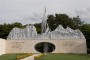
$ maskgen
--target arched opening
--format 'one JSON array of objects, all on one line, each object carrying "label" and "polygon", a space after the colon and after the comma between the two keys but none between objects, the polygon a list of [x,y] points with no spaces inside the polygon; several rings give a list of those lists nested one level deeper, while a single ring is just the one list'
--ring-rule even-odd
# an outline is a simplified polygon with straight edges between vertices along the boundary
[{"label": "arched opening", "polygon": [[35,50],[41,53],[49,53],[54,51],[55,49],[55,45],[51,43],[47,42],[39,42],[41,43],[37,43],[35,46]]}]

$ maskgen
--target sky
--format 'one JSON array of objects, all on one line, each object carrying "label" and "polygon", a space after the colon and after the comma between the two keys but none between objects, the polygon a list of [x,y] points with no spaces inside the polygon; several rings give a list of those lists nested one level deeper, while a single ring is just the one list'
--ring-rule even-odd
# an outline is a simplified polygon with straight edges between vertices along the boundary
[{"label": "sky", "polygon": [[76,17],[78,15],[80,16],[81,20],[85,22],[86,23],[90,23],[90,0],[0,0],[0,24],[6,23],[21,22],[23,24],[29,24],[40,23],[42,21],[42,17],[44,12],[44,6],[46,7],[47,11],[47,15],[53,14],[54,15],[56,13],[64,13],[70,16],[71,17]]}]

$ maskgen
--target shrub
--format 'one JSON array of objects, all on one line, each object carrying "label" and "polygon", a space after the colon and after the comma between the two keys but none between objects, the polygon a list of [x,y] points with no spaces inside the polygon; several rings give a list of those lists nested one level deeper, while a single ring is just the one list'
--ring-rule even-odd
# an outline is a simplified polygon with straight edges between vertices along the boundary
[{"label": "shrub", "polygon": [[34,54],[28,53],[24,53],[24,55],[17,56],[16,59],[19,60],[27,57],[32,55]]}]

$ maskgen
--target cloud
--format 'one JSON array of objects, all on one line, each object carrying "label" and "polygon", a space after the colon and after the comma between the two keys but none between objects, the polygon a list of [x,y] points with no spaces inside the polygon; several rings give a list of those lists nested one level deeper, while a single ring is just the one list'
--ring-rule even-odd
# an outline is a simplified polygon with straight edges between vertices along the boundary
[{"label": "cloud", "polygon": [[76,11],[77,13],[77,15],[79,15],[81,19],[87,23],[90,23],[90,8],[84,8]]},{"label": "cloud", "polygon": [[[1,24],[1,20],[2,20],[2,23],[6,23],[7,20],[8,23],[15,22],[23,22],[21,23],[26,24],[30,22],[30,23],[34,23],[42,21],[41,20],[41,18],[37,16],[37,14],[35,16],[35,12],[36,13],[41,14],[42,17],[43,9],[45,5],[47,9],[47,14],[63,13],[65,13],[71,16],[71,17],[76,16],[75,10],[79,10],[83,8],[90,7],[90,0],[0,0],[0,17],[4,19],[1,19],[0,21]],[[83,12],[79,12],[80,15],[84,15],[82,14],[85,13],[86,13],[86,15],[84,14],[85,17],[87,15],[88,10],[87,12],[85,12],[81,13]]]}]

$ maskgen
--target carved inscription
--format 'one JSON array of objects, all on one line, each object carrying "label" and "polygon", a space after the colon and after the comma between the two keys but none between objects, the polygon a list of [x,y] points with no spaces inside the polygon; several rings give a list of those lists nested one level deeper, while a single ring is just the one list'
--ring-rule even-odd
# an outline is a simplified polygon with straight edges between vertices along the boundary
[{"label": "carved inscription", "polygon": [[10,48],[17,49],[22,49],[22,45],[23,47],[24,42],[12,42],[12,47]]},{"label": "carved inscription", "polygon": [[74,41],[64,41],[63,43],[63,47],[72,47],[77,45],[78,44]]}]

